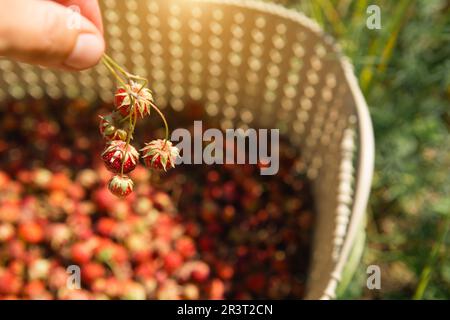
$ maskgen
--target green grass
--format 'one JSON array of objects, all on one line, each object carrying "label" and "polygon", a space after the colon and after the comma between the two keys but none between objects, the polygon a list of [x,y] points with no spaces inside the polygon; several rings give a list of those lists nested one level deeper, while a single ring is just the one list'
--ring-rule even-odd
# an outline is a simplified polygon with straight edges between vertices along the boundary
[{"label": "green grass", "polygon": [[[326,31],[334,36],[355,65],[355,71],[370,108],[376,139],[376,166],[369,209],[367,245],[363,261],[343,298],[450,299],[450,263],[448,227],[450,217],[450,36],[450,8],[448,2],[443,0],[401,0],[397,1],[381,0],[287,0],[277,2],[301,11],[317,21]],[[365,289],[365,266],[371,264],[380,265],[382,273],[382,290],[373,292]],[[381,30],[369,30],[366,26],[366,9],[369,4],[377,4],[381,9]]]}]

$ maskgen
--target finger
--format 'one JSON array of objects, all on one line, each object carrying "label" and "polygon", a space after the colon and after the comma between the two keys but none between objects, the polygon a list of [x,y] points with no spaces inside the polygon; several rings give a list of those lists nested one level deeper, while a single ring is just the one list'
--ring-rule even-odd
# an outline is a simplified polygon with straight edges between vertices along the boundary
[{"label": "finger", "polygon": [[74,12],[63,6],[54,2],[37,0],[18,0],[12,1],[0,0],[0,6],[9,8],[0,12],[0,54],[25,62],[47,66],[64,66],[69,68],[79,70],[91,67],[99,61],[104,51],[104,43],[103,38],[96,26],[86,18],[79,15],[75,15]]},{"label": "finger", "polygon": [[100,8],[97,0],[57,0],[55,1],[67,7],[73,6],[79,9],[81,14],[88,19],[103,33],[103,26]]}]

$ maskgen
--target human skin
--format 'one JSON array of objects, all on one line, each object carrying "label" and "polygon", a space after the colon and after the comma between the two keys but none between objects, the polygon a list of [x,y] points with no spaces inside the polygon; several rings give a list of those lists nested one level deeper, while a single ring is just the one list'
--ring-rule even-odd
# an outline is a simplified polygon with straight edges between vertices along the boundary
[{"label": "human skin", "polygon": [[[94,66],[100,60],[105,48],[101,15],[97,0],[0,0],[0,56],[19,61],[42,66],[67,70],[82,70]],[[80,15],[77,15],[71,8],[79,8]]]}]

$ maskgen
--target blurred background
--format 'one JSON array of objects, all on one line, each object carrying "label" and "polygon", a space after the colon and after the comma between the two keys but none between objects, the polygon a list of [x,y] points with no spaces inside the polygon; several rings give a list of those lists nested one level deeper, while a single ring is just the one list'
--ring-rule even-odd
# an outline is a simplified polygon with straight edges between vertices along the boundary
[{"label": "blurred background", "polygon": [[[363,261],[343,298],[420,299],[450,299],[450,262],[448,233],[450,217],[450,103],[450,2],[443,0],[401,0],[397,1],[379,0],[372,1],[362,0],[280,0],[275,2],[297,9],[315,20],[330,34],[336,38],[354,65],[356,74],[369,106],[374,126],[376,145],[376,158],[374,178],[367,222],[368,238]],[[379,265],[381,269],[381,290],[365,290],[366,266],[372,264]],[[366,12],[368,5],[379,5],[381,16],[381,29],[369,30],[366,25],[367,18],[371,15]]]}]

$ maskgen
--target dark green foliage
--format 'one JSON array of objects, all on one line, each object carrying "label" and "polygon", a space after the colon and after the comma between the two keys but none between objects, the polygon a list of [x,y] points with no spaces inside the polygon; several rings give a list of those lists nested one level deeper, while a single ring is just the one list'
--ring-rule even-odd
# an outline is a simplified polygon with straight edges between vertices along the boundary
[{"label": "dark green foliage", "polygon": [[[450,299],[450,271],[449,236],[445,237],[450,217],[450,3],[443,0],[401,0],[397,1],[381,0],[370,1],[364,0],[292,0],[279,2],[302,11],[319,22],[326,31],[335,36],[355,65],[355,71],[370,107],[376,138],[376,166],[369,212],[368,233],[368,245],[363,263],[345,297],[354,298],[401,298]],[[365,290],[365,267],[368,263],[380,265],[382,272],[382,289],[378,292]],[[367,5],[377,4],[381,10],[381,30],[366,29]]]}]

